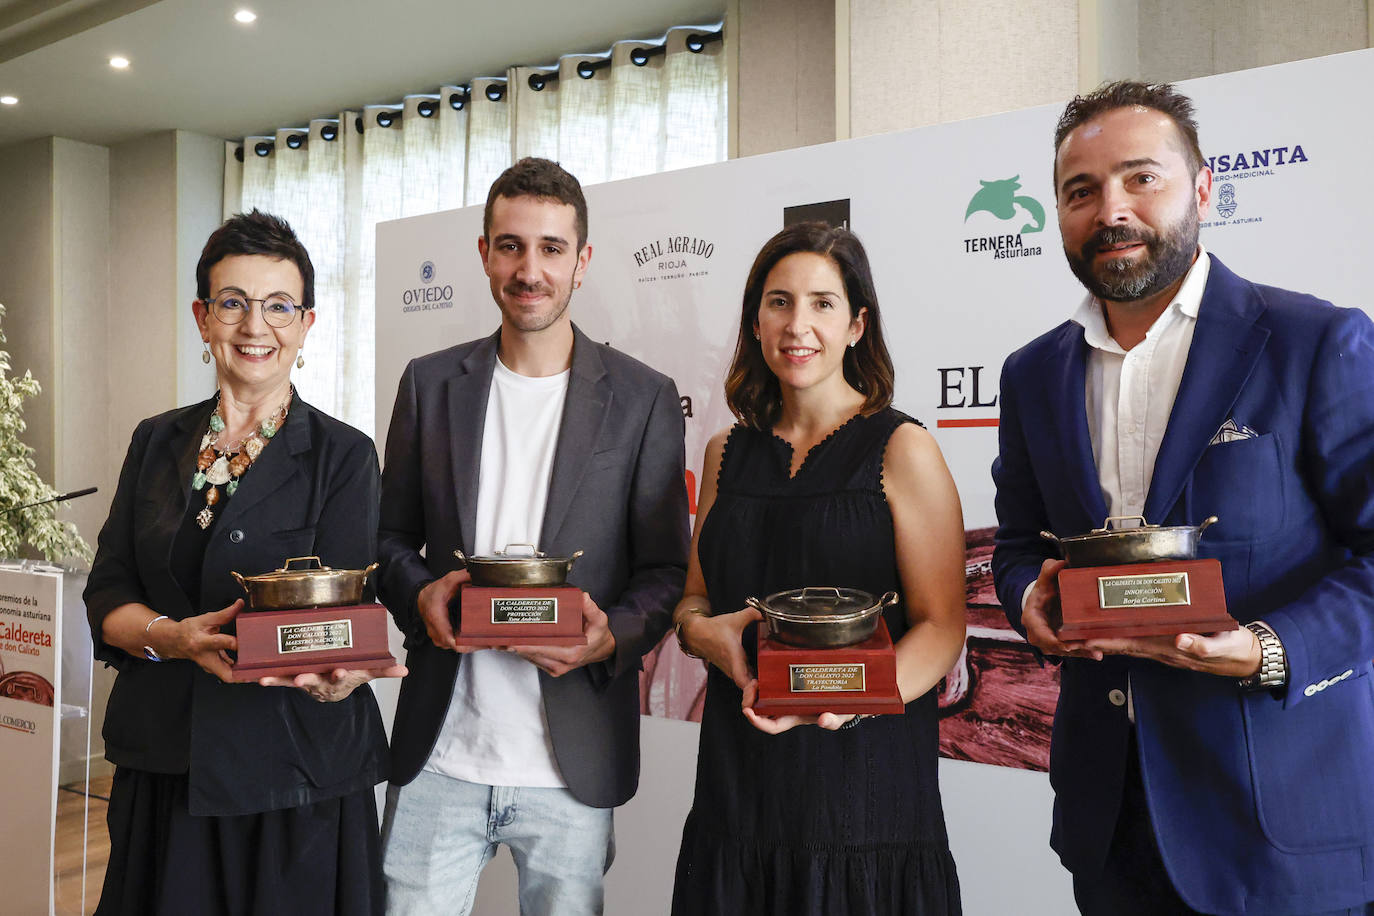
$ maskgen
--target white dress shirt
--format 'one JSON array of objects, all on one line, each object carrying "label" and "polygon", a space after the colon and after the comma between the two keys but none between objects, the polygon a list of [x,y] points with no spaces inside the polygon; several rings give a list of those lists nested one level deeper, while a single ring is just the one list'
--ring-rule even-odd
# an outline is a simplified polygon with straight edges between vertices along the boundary
[{"label": "white dress shirt", "polygon": [[[1127,351],[1109,333],[1102,302],[1089,294],[1071,319],[1082,325],[1089,349],[1085,382],[1085,409],[1099,483],[1110,516],[1141,516],[1160,446],[1164,437],[1187,360],[1211,263],[1200,244],[1198,255],[1171,303],[1155,321],[1142,341]],[[1146,519],[1152,524],[1160,524],[1160,519]]]},{"label": "white dress shirt", "polygon": [[[1153,475],[1154,467],[1185,368],[1211,263],[1200,242],[1197,257],[1172,301],[1151,326],[1144,339],[1127,352],[1108,331],[1103,303],[1089,293],[1071,319],[1083,326],[1085,341],[1089,345],[1085,381],[1085,407],[1091,444],[1100,487],[1109,516],[1141,516]],[[1127,715],[1134,722],[1133,698],[1128,679]],[[1033,581],[1022,594],[1022,608],[1034,585]],[[1154,525],[1160,520],[1145,520]]]}]

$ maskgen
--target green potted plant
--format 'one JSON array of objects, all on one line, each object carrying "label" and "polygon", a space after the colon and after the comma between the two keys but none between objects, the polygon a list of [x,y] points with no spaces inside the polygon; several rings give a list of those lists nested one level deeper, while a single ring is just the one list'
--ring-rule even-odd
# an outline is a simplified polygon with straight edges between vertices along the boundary
[{"label": "green potted plant", "polygon": [[[27,370],[21,378],[10,377],[11,364],[8,352],[0,347],[0,557],[18,558],[26,547],[52,562],[77,560],[89,563],[92,557],[91,547],[80,537],[73,523],[57,520],[58,502],[35,505],[58,495],[57,491],[42,480],[36,470],[32,449],[20,438],[27,427],[22,415],[24,401],[37,395],[41,389],[39,383]],[[8,342],[0,326],[0,345]],[[0,321],[5,316],[5,308],[0,304]]]}]

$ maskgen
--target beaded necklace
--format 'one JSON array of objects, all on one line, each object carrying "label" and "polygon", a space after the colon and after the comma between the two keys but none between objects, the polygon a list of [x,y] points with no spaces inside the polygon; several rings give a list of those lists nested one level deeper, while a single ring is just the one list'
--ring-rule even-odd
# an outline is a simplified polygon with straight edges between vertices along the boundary
[{"label": "beaded necklace", "polygon": [[232,497],[238,487],[239,480],[262,452],[268,440],[274,437],[287,415],[294,392],[292,385],[282,403],[233,449],[222,450],[217,447],[218,438],[226,427],[218,395],[215,408],[210,418],[208,430],[201,440],[196,470],[191,479],[192,489],[198,492],[210,485],[205,495],[207,503],[196,516],[196,521],[203,530],[209,527],[214,517],[212,507],[216,506],[221,497],[219,487],[224,486],[224,498]]}]

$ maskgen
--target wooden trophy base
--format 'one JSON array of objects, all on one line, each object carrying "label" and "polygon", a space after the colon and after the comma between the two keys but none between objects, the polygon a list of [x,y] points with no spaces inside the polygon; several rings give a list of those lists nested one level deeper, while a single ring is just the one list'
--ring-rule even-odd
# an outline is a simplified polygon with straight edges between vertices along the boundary
[{"label": "wooden trophy base", "polygon": [[895,651],[885,623],[880,618],[876,632],[864,642],[841,648],[810,649],[788,645],[768,636],[766,623],[760,623],[758,631],[758,694],[752,709],[761,716],[815,715],[825,712],[840,714],[900,714],[905,708],[896,682]]},{"label": "wooden trophy base", "polygon": [[1203,634],[1236,629],[1239,623],[1227,613],[1220,563],[1213,558],[1063,569],[1058,575],[1061,609],[1049,620],[1060,640],[1147,636],[1169,636],[1187,632]]},{"label": "wooden trophy base", "polygon": [[382,605],[370,604],[322,608],[242,612],[235,621],[238,644],[237,660],[232,667],[234,682],[248,682],[269,676],[292,676],[303,673],[325,673],[337,668],[369,669],[393,666],[397,663],[389,650],[388,613]]},{"label": "wooden trophy base", "polygon": [[460,596],[460,611],[455,643],[462,646],[500,646],[523,645],[565,646],[587,645],[587,639],[583,631],[583,592],[571,586],[526,588],[462,586]]}]

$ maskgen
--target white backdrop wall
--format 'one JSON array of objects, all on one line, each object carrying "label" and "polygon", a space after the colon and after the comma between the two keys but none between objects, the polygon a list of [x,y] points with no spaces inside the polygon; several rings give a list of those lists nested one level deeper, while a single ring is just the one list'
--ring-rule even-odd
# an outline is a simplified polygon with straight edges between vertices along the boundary
[{"label": "white backdrop wall", "polygon": [[[1061,105],[778,153],[589,187],[591,266],[572,307],[575,321],[586,331],[672,375],[692,409],[686,425],[689,467],[698,470],[706,438],[730,422],[720,385],[734,342],[744,277],[759,246],[783,225],[783,208],[848,199],[851,227],[864,241],[872,259],[888,342],[897,364],[896,404],[931,427],[955,476],[969,529],[995,524],[989,467],[996,453],[996,382],[1006,354],[1068,317],[1083,293],[1064,264],[1054,216],[1051,135]],[[1203,152],[1214,161],[1216,198],[1229,206],[1206,223],[1202,241],[1234,270],[1257,281],[1308,291],[1344,305],[1368,307],[1374,271],[1368,222],[1374,191],[1364,177],[1368,150],[1374,145],[1374,114],[1368,106],[1322,105],[1336,87],[1368,85],[1374,78],[1374,51],[1359,52],[1200,79],[1182,86],[1198,103]],[[475,207],[380,224],[377,239],[376,371],[378,448],[383,448],[397,382],[409,358],[491,332],[499,322],[476,252],[482,212]],[[968,913],[1070,911],[1068,880],[1046,849],[1051,791],[1043,774],[946,760],[940,775]],[[665,912],[681,813],[691,798],[695,726],[645,719],[646,765],[639,797],[620,815],[619,859],[608,880],[609,912]],[[1012,180],[979,196],[1006,217],[972,206],[984,183]],[[493,913],[514,906],[512,893],[489,896]],[[383,704],[394,702],[394,691],[382,688]]]}]

